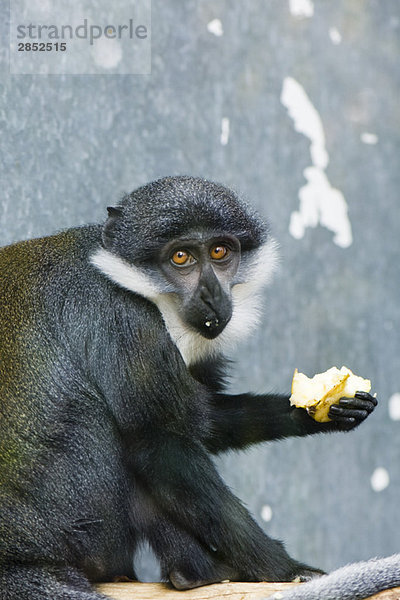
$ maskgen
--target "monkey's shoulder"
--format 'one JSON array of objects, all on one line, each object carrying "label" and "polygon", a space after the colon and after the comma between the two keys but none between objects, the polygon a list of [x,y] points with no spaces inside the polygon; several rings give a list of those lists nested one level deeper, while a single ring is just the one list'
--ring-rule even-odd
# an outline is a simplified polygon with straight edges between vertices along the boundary
[{"label": "monkey's shoulder", "polygon": [[0,248],[0,274],[7,278],[15,279],[19,277],[39,277],[43,272],[47,276],[56,271],[60,273],[87,260],[88,255],[101,243],[101,226],[89,225],[65,230],[50,236],[31,239],[22,241]]}]

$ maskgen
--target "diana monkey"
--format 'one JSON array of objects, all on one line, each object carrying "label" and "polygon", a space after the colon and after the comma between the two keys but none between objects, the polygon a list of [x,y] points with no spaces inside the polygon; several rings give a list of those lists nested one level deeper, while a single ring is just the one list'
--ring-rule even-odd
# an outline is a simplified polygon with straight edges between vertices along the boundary
[{"label": "diana monkey", "polygon": [[290,407],[288,395],[229,395],[224,391],[225,351],[256,325],[261,288],[268,282],[276,266],[276,248],[264,223],[227,188],[204,180],[188,177],[168,177],[139,188],[110,210],[106,224],[70,229],[53,236],[22,242],[3,248],[0,253],[0,585],[2,600],[95,600],[100,597],[89,584],[122,575],[134,578],[132,558],[139,540],[148,539],[160,561],[163,576],[181,590],[227,579],[243,581],[308,579],[321,573],[289,557],[281,543],[268,537],[219,477],[210,455],[264,441],[357,427],[374,408],[376,401],[367,393],[332,408],[330,423],[316,423],[304,410]]}]

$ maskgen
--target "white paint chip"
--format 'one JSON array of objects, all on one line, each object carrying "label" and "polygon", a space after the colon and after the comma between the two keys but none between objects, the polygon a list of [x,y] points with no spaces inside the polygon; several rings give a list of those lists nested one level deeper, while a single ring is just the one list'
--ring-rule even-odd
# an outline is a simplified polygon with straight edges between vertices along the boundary
[{"label": "white paint chip", "polygon": [[360,137],[361,141],[365,144],[370,145],[374,145],[378,143],[379,139],[377,135],[373,133],[367,132],[363,132]]},{"label": "white paint chip", "polygon": [[289,227],[290,234],[296,239],[302,239],[308,226],[314,228],[319,224],[324,226],[335,234],[333,240],[335,244],[343,248],[349,247],[352,242],[352,234],[347,211],[347,205],[342,193],[337,189],[333,188],[328,180],[324,171],[315,167],[309,167],[304,170],[305,177],[308,183],[299,190],[300,207],[299,210],[292,213]]},{"label": "white paint chip", "polygon": [[387,488],[390,482],[389,472],[383,467],[378,467],[373,473],[371,477],[371,485],[372,489],[376,492],[380,492]]},{"label": "white paint chip", "polygon": [[333,27],[332,26],[329,30],[329,34],[331,41],[334,45],[338,45],[341,43],[342,39],[342,37],[340,33],[337,28]]},{"label": "white paint chip", "polygon": [[224,32],[223,31],[222,23],[219,18],[218,20],[217,18],[210,21],[207,25],[207,30],[211,33],[218,37],[222,36]]},{"label": "white paint chip", "polygon": [[284,81],[281,96],[281,102],[287,108],[289,115],[293,120],[295,130],[303,134],[310,139],[311,143],[310,151],[313,164],[321,169],[325,169],[329,161],[329,158],[325,148],[325,136],[321,119],[317,111],[309,99],[303,87],[294,78],[288,77]]},{"label": "white paint chip", "polygon": [[394,421],[400,421],[400,393],[395,393],[390,397],[388,407],[389,414],[390,418]]},{"label": "white paint chip", "polygon": [[287,108],[288,112],[294,123],[295,130],[304,135],[311,141],[310,150],[312,165],[304,170],[304,175],[308,183],[299,190],[300,209],[292,213],[288,230],[295,239],[303,238],[307,227],[315,227],[320,224],[335,234],[333,240],[335,244],[343,248],[349,247],[352,243],[352,233],[347,204],[342,192],[332,186],[326,175],[325,170],[329,162],[329,157],[325,145],[325,135],[321,119],[318,112],[311,102],[302,86],[294,78],[288,77],[284,80],[281,96],[281,102]]},{"label": "white paint chip", "polygon": [[261,518],[266,522],[267,522],[271,521],[273,514],[272,509],[269,505],[265,505],[262,507],[261,514]]},{"label": "white paint chip", "polygon": [[292,15],[298,18],[311,18],[314,14],[314,3],[310,0],[289,0],[289,5],[290,11]]},{"label": "white paint chip", "polygon": [[122,51],[120,43],[114,39],[101,38],[95,42],[92,50],[94,61],[97,65],[106,69],[111,69],[116,67],[120,62],[122,58]]},{"label": "white paint chip", "polygon": [[222,118],[221,123],[221,127],[220,144],[224,146],[228,144],[230,131],[230,122],[228,118]]}]

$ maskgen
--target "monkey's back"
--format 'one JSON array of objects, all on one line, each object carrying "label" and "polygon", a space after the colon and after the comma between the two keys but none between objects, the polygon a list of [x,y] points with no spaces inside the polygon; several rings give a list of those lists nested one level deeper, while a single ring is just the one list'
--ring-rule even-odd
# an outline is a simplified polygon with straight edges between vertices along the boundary
[{"label": "monkey's back", "polygon": [[[68,230],[52,236],[19,242],[0,249],[0,398],[2,402],[13,391],[16,397],[19,393],[19,385],[29,378],[31,388],[36,378],[31,369],[41,371],[40,355],[43,351],[42,340],[35,340],[35,336],[45,336],[47,327],[51,327],[51,319],[62,309],[61,304],[71,291],[70,285],[80,286],[79,271],[87,260],[88,251],[100,241],[99,229],[91,226]],[[31,359],[26,362],[29,354]]]},{"label": "monkey's back", "polygon": [[65,555],[65,545],[75,555],[100,556],[103,552],[118,555],[109,532],[101,527],[96,541],[96,522],[91,526],[90,549],[85,548],[85,531],[74,528],[73,522],[84,516],[99,522],[107,516],[118,535],[126,535],[110,517],[114,505],[124,506],[128,494],[122,470],[121,450],[115,442],[115,433],[101,395],[88,379],[83,351],[88,332],[88,315],[91,305],[96,313],[96,299],[99,305],[110,292],[110,285],[89,264],[89,256],[101,242],[101,227],[89,226],[65,231],[53,236],[21,242],[0,249],[0,562],[9,560],[16,554],[34,556],[45,548],[49,556]]}]

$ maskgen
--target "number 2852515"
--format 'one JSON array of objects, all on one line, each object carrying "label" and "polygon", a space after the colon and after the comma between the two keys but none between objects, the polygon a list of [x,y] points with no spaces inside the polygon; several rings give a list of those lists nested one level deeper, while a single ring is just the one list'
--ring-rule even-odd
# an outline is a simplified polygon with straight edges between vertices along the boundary
[{"label": "number 2852515", "polygon": [[66,42],[53,42],[55,43],[49,42],[45,43],[45,42],[38,43],[36,42],[32,43],[28,42],[19,42],[18,45],[18,52],[25,51],[32,51],[36,52],[37,51],[41,52],[56,51],[66,51]]}]

